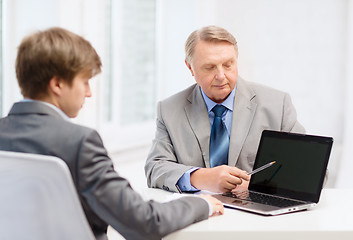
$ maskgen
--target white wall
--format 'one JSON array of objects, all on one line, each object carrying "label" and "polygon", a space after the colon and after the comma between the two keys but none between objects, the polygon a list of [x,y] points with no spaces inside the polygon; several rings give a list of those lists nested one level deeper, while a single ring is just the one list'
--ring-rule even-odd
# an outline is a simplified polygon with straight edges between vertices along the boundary
[{"label": "white wall", "polygon": [[343,120],[343,148],[341,161],[339,163],[338,168],[338,172],[337,181],[334,187],[345,188],[353,188],[353,179],[352,175],[353,163],[352,156],[353,158],[353,106],[353,98],[352,94],[353,90],[353,68],[352,70],[353,62],[353,1],[349,1],[347,8],[347,34],[346,41],[347,45],[346,50],[346,69],[345,73],[346,75],[344,85],[345,89],[342,93],[345,97],[343,104],[344,109]]}]

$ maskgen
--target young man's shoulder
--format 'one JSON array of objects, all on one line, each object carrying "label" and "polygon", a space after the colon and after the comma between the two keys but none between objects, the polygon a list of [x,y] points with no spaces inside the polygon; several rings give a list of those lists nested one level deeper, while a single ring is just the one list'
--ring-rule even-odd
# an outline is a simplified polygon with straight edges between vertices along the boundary
[{"label": "young man's shoulder", "polygon": [[54,125],[60,126],[58,128],[59,132],[61,127],[62,131],[69,132],[71,136],[75,137],[83,137],[88,135],[95,134],[99,135],[97,131],[98,130],[93,129],[93,128],[81,125],[77,123],[75,123],[70,120],[65,120],[57,118],[53,121],[57,121],[57,124]]}]

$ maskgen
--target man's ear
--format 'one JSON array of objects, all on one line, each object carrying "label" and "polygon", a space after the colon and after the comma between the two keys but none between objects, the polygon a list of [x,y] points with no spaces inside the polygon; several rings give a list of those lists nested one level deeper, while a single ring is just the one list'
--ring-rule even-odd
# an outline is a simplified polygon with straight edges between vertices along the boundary
[{"label": "man's ear", "polygon": [[188,63],[186,59],[185,62],[185,63],[188,68],[190,71],[192,75],[193,77],[194,75],[194,73],[192,69],[191,64]]},{"label": "man's ear", "polygon": [[49,92],[55,94],[53,95],[57,95],[60,96],[62,91],[63,83],[62,79],[56,76],[54,76],[50,79],[48,87]]}]

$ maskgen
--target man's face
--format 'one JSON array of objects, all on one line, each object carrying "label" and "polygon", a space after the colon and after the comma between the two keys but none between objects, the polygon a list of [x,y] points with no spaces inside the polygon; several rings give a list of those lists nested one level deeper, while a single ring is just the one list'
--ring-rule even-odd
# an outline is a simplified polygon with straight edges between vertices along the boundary
[{"label": "man's face", "polygon": [[73,118],[77,116],[79,111],[83,106],[86,97],[90,97],[92,96],[89,83],[90,78],[86,74],[80,73],[82,74],[79,74],[74,78],[71,86],[67,83],[66,82],[62,82],[63,86],[62,90],[62,94],[59,100],[59,107],[68,117]]},{"label": "man's face", "polygon": [[216,43],[203,41],[201,40],[196,44],[193,57],[193,63],[186,63],[197,83],[211,100],[217,103],[222,103],[229,95],[235,86],[238,74],[237,61],[237,54],[233,45],[225,41]]}]

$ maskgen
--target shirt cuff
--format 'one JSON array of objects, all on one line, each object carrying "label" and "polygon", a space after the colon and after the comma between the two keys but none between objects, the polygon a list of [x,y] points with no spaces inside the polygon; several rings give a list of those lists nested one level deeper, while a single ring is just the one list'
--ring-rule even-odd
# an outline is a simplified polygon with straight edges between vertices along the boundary
[{"label": "shirt cuff", "polygon": [[185,192],[195,192],[200,190],[196,188],[191,185],[190,180],[190,174],[200,168],[196,167],[193,167],[195,168],[192,168],[187,171],[181,176],[176,185],[179,187],[180,191]]}]

